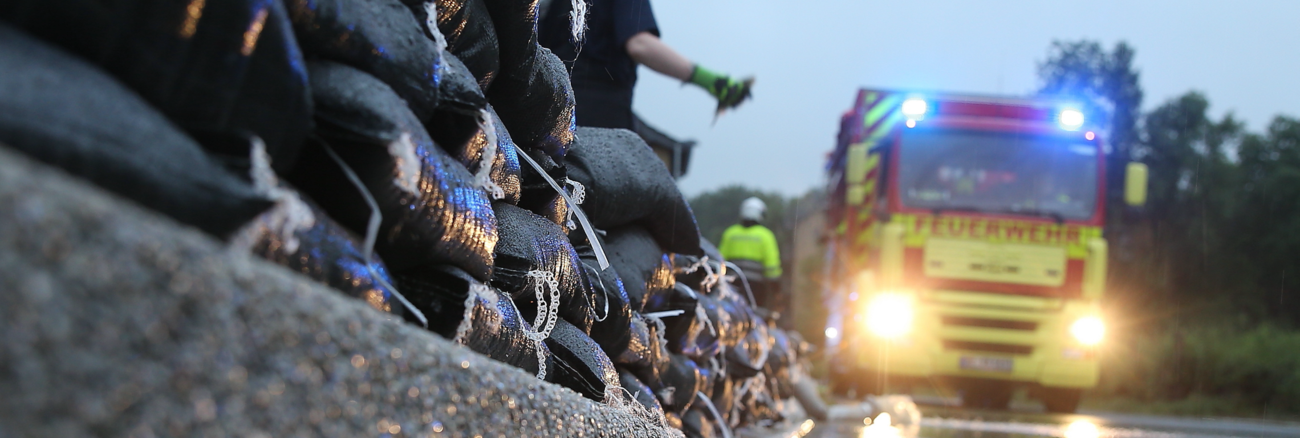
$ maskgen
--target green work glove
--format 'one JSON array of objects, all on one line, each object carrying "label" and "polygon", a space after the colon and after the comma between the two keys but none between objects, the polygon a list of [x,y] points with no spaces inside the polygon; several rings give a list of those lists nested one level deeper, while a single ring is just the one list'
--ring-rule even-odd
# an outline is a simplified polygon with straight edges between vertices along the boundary
[{"label": "green work glove", "polygon": [[695,64],[689,82],[699,86],[708,92],[718,100],[718,111],[736,107],[751,96],[751,89],[754,79],[750,78],[739,80],[734,79],[729,76],[717,73]]}]

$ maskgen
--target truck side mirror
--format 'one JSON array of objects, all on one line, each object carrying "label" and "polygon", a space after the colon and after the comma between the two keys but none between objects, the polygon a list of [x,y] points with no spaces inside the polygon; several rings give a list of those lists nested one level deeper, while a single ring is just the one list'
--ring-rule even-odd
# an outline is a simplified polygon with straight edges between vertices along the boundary
[{"label": "truck side mirror", "polygon": [[1144,163],[1136,162],[1131,162],[1127,165],[1125,181],[1124,200],[1126,204],[1136,207],[1141,206],[1145,204],[1147,195],[1148,173],[1148,168]]}]

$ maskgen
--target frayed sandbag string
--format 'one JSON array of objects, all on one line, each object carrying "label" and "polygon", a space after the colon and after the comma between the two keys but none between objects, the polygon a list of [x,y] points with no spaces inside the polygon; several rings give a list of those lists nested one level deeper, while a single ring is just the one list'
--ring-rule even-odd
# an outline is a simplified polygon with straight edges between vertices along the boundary
[{"label": "frayed sandbag string", "polygon": [[[558,283],[553,272],[542,270],[531,270],[525,275],[535,281],[535,295],[537,302],[537,314],[534,321],[534,332],[527,333],[529,337],[543,340],[547,338],[556,325],[560,303],[560,293]],[[546,292],[549,288],[549,301]]]},{"label": "frayed sandbag string", "polygon": [[463,318],[452,341],[463,346],[467,341],[466,336],[473,327],[473,312],[476,307],[478,298],[482,298],[497,316],[497,318],[490,320],[490,324],[487,328],[493,331],[499,328],[502,317],[500,311],[497,307],[499,299],[498,294],[485,284],[474,281],[470,285],[466,299],[464,304],[465,308]]},{"label": "frayed sandbag string", "polygon": [[403,307],[414,314],[424,328],[428,328],[428,321],[424,314],[411,303],[392,285],[375,271],[373,264],[373,250],[377,237],[379,227],[382,221],[382,215],[375,199],[360,179],[341,157],[322,139],[316,138],[333,161],[337,163],[343,171],[350,182],[358,189],[371,211],[364,240],[363,255],[366,267],[371,276],[384,287],[391,291],[398,300],[402,303]]},{"label": "frayed sandbag string", "polygon": [[491,175],[494,162],[498,153],[498,138],[495,126],[487,109],[480,109],[478,123],[485,136],[486,144],[482,152],[479,167],[475,175],[475,184],[484,190],[495,200],[499,200],[505,197],[504,190],[492,180]]},{"label": "frayed sandbag string", "polygon": [[[580,205],[586,201],[586,193],[585,186],[578,182],[570,179],[566,179],[566,183],[573,188],[572,196],[575,203]],[[566,215],[565,226],[570,230],[575,230],[577,226],[572,219],[575,209],[568,209]]]},{"label": "frayed sandbag string", "polygon": [[429,1],[424,4],[426,12],[426,17],[425,24],[428,30],[433,37],[437,51],[440,57],[444,54],[445,50],[448,46],[448,42],[437,26],[438,12],[436,3],[433,1]]},{"label": "frayed sandbag string", "polygon": [[522,158],[539,173],[559,195],[564,198],[569,208],[577,217],[591,245],[600,267],[602,271],[608,268],[610,265],[602,246],[595,234],[594,229],[587,217],[578,204],[533,158],[526,153],[519,153],[518,156]]},{"label": "frayed sandbag string", "polygon": [[[544,337],[535,336],[535,332],[525,332],[526,337],[534,342],[534,347],[538,361],[538,371],[535,377],[540,380],[544,380],[547,374],[546,358],[542,352],[545,351]],[[505,300],[513,309],[515,314],[520,314],[518,309],[512,299]],[[540,303],[538,307],[539,316],[542,309]]]}]

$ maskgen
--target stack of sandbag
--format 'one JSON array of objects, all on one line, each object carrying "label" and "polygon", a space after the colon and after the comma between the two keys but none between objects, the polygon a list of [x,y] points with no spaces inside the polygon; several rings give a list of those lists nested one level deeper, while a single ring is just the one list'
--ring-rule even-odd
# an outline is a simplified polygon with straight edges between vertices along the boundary
[{"label": "stack of sandbag", "polygon": [[478,352],[599,401],[624,406],[695,436],[723,436],[734,426],[770,421],[783,391],[773,386],[797,360],[796,347],[755,313],[744,292],[728,282],[724,261],[700,235],[690,208],[661,160],[631,131],[574,127],[572,88],[562,62],[536,42],[536,1],[431,0],[165,2],[160,0],[133,0],[89,9],[74,0],[16,0],[0,8],[0,141],[254,254],[329,285],[382,311],[418,324]]}]

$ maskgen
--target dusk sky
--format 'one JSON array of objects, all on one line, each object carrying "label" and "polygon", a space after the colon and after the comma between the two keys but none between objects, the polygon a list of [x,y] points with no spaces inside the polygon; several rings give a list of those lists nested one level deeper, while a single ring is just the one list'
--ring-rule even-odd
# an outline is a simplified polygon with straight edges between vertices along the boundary
[{"label": "dusk sky", "polygon": [[734,183],[794,195],[824,184],[823,157],[832,146],[840,115],[849,108],[858,87],[869,87],[1025,95],[1037,89],[1036,64],[1046,58],[1052,40],[1097,39],[1109,49],[1122,40],[1136,48],[1136,63],[1145,93],[1144,110],[1194,89],[1208,96],[1214,118],[1230,112],[1247,122],[1248,129],[1260,132],[1277,113],[1300,117],[1300,1],[1283,0],[1265,1],[913,1],[817,0],[797,1],[749,0],[651,0],[665,41],[690,59],[718,71],[757,76],[754,100],[713,122],[714,101],[702,91],[641,68],[634,107],[644,120],[677,137],[695,139],[700,143],[681,186],[688,196]]}]

